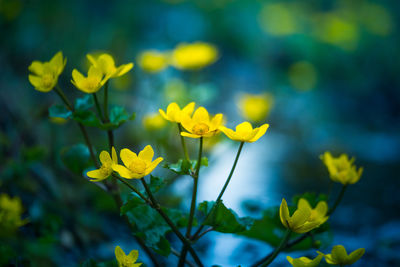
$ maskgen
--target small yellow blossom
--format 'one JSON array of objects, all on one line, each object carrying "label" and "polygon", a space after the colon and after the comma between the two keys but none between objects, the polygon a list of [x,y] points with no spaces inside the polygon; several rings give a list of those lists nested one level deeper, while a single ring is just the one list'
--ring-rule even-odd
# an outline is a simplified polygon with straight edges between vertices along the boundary
[{"label": "small yellow blossom", "polygon": [[207,43],[201,42],[197,42],[189,44],[185,43],[180,44],[173,50],[172,55],[172,65],[179,69],[188,70],[196,70],[201,69],[209,65],[214,63],[218,58],[218,52],[217,48],[213,45]]},{"label": "small yellow blossom", "polygon": [[74,69],[72,73],[72,78],[74,78],[70,81],[73,83],[75,87],[82,91],[86,93],[95,93],[104,85],[107,80],[107,78],[103,79],[103,75],[102,71],[98,68],[91,66],[89,69],[87,78],[86,76],[85,78],[78,70]]},{"label": "small yellow blossom", "polygon": [[216,114],[211,120],[207,110],[203,107],[200,107],[194,112],[193,117],[191,117],[185,113],[182,117],[182,122],[181,120],[182,126],[189,132],[181,132],[182,136],[194,138],[207,137],[211,137],[217,134],[222,123],[223,115],[221,114]]},{"label": "small yellow blossom", "polygon": [[127,256],[125,253],[121,248],[122,247],[117,246],[115,249],[115,256],[118,262],[118,266],[121,267],[138,267],[142,265],[142,263],[136,263],[136,262],[138,258],[139,254],[138,250],[132,250]]},{"label": "small yellow blossom", "polygon": [[328,209],[327,203],[324,201],[320,201],[317,205],[315,209],[312,209],[310,205],[306,199],[302,198],[298,201],[298,205],[297,209],[291,217],[289,211],[286,200],[282,198],[282,201],[279,212],[281,221],[284,226],[297,233],[305,233],[313,229],[318,227],[329,219],[327,215]]},{"label": "small yellow blossom", "polygon": [[87,56],[88,60],[92,63],[93,66],[101,70],[102,74],[104,75],[106,79],[119,77],[125,74],[130,71],[133,67],[133,63],[123,64],[121,66],[117,67],[115,66],[115,62],[112,56],[106,53],[103,53],[96,58],[94,55],[88,54]]},{"label": "small yellow blossom", "polygon": [[189,116],[193,113],[195,105],[195,101],[188,104],[181,110],[178,104],[174,102],[173,102],[168,105],[166,112],[165,113],[162,109],[158,109],[163,118],[169,121],[174,122],[181,123],[181,122],[183,115],[187,115]]},{"label": "small yellow blossom", "polygon": [[293,258],[289,256],[286,257],[289,263],[294,267],[314,267],[318,266],[322,259],[323,255],[319,254],[318,256],[313,259],[312,260],[307,257]]},{"label": "small yellow blossom", "polygon": [[146,130],[151,131],[162,129],[166,124],[166,122],[162,116],[158,113],[152,113],[150,114],[146,114],[143,118],[143,125]]},{"label": "small yellow blossom", "polygon": [[273,97],[269,94],[266,93],[262,94],[243,94],[240,98],[238,102],[238,107],[240,111],[242,116],[247,120],[254,122],[259,122],[264,121],[269,114],[271,109],[273,106]]},{"label": "small yellow blossom", "polygon": [[321,159],[326,166],[330,175],[331,181],[342,183],[343,185],[354,184],[358,182],[361,177],[363,170],[362,166],[357,170],[355,165],[353,164],[355,160],[354,158],[349,159],[348,155],[342,154],[338,157],[333,157],[330,152],[326,152],[320,156]]},{"label": "small yellow blossom", "polygon": [[47,62],[33,61],[28,68],[29,71],[33,73],[28,76],[30,83],[34,86],[36,90],[43,92],[48,92],[52,90],[57,84],[59,75],[62,73],[66,64],[66,60],[63,56],[62,52],[60,51],[49,61]]},{"label": "small yellow blossom", "polygon": [[97,182],[101,181],[107,178],[111,175],[113,170],[113,166],[118,164],[118,160],[116,152],[114,147],[112,147],[112,157],[110,157],[110,154],[106,151],[102,151],[99,156],[101,164],[102,164],[100,168],[96,170],[94,170],[87,172],[87,176],[95,179],[91,179],[90,181]]},{"label": "small yellow blossom", "polygon": [[226,127],[222,126],[219,129],[229,138],[236,141],[245,142],[249,142],[251,143],[256,141],[265,134],[269,126],[269,124],[263,124],[261,127],[253,129],[252,125],[248,122],[244,122],[238,125],[237,124],[235,131]]},{"label": "small yellow blossom", "polygon": [[351,265],[353,264],[361,258],[365,252],[365,248],[360,248],[354,251],[348,255],[346,249],[341,245],[337,245],[332,248],[331,254],[324,254],[320,252],[318,252],[319,254],[324,256],[326,261],[328,264],[344,266],[342,265]]},{"label": "small yellow blossom", "polygon": [[168,56],[164,53],[154,50],[147,50],[149,51],[144,51],[138,55],[138,63],[141,68],[145,71],[151,73],[155,73],[160,72],[165,69],[168,65]]},{"label": "small yellow blossom", "polygon": [[151,173],[156,167],[163,159],[162,157],[159,157],[153,161],[154,152],[151,146],[147,145],[144,149],[137,154],[128,149],[122,149],[120,153],[120,157],[125,166],[119,165],[113,165],[113,170],[118,172],[121,177],[129,179],[139,179]]},{"label": "small yellow blossom", "polygon": [[12,198],[6,194],[1,194],[0,197],[0,236],[4,236],[14,232],[14,231],[28,222],[26,219],[22,220],[21,216],[23,212],[23,207],[20,198],[16,197]]}]

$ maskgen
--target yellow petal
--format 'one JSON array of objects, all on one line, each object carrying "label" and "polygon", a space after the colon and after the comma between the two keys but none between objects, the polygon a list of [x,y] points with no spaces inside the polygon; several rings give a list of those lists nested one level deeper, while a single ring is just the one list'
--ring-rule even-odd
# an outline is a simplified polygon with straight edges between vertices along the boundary
[{"label": "yellow petal", "polygon": [[95,58],[92,54],[87,54],[86,56],[90,63],[96,67],[98,67],[97,64],[97,60]]},{"label": "yellow petal", "polygon": [[145,176],[146,175],[147,175],[152,172],[163,159],[164,158],[160,157],[156,159],[146,168]]},{"label": "yellow petal", "polygon": [[312,208],[307,200],[303,198],[300,198],[297,205],[298,207],[298,209],[306,209],[311,210]]},{"label": "yellow petal", "polygon": [[137,158],[137,154],[126,148],[125,148],[120,151],[120,157],[125,166],[129,167],[133,160]]},{"label": "yellow petal", "polygon": [[140,150],[138,157],[149,163],[151,163],[152,159],[154,155],[154,152],[151,146],[149,145],[147,145],[141,152]]},{"label": "yellow petal", "polygon": [[315,208],[315,210],[319,215],[324,216],[327,214],[328,210],[328,206],[326,202],[324,201],[320,201]]},{"label": "yellow petal", "polygon": [[217,114],[212,118],[212,119],[210,123],[210,131],[212,131],[219,128],[221,126],[223,117],[223,114],[219,114],[221,113]]},{"label": "yellow petal", "polygon": [[29,67],[28,66],[28,70],[37,75],[42,75],[43,73],[43,63],[38,61],[33,61]]},{"label": "yellow petal", "polygon": [[258,140],[258,139],[264,135],[269,127],[269,124],[265,124],[260,127],[259,126],[259,131],[257,133],[249,142],[254,142]]},{"label": "yellow petal", "polygon": [[112,164],[112,160],[109,153],[106,151],[102,151],[100,154],[99,159],[100,157],[100,162],[105,165],[110,165]]},{"label": "yellow petal", "polygon": [[186,114],[190,116],[193,112],[195,107],[195,102],[191,102],[185,106],[182,110],[182,113]]},{"label": "yellow petal", "polygon": [[118,67],[116,71],[112,76],[113,77],[119,77],[125,74],[131,70],[133,68],[134,64],[132,63],[127,63],[129,64],[124,64]]},{"label": "yellow petal", "polygon": [[204,123],[208,125],[209,123],[209,115],[207,110],[203,107],[199,107],[194,113],[192,119],[194,122],[195,123]]},{"label": "yellow petal", "polygon": [[186,132],[181,132],[181,135],[185,137],[195,138],[199,138],[202,136],[193,134]]},{"label": "yellow petal", "polygon": [[181,118],[181,124],[188,132],[192,132],[192,131],[194,124],[193,120],[188,116],[190,115],[184,114],[183,114]]},{"label": "yellow petal", "polygon": [[173,102],[169,104],[167,108],[167,112],[166,113],[169,118],[169,120],[174,121],[176,121],[177,114],[179,116],[180,111],[181,111],[177,103]]},{"label": "yellow petal", "polygon": [[93,181],[97,182],[105,179],[110,175],[106,175],[103,171],[97,170],[93,170],[88,172],[87,173],[86,175],[91,178],[93,178],[96,180],[90,180]]},{"label": "yellow petal", "polygon": [[286,258],[291,265],[293,265],[293,258],[289,256],[286,257]]},{"label": "yellow petal", "polygon": [[364,248],[360,248],[356,250],[349,254],[348,259],[346,263],[347,265],[351,265],[353,264],[357,261],[364,255],[365,251],[365,249]]},{"label": "yellow petal", "polygon": [[114,147],[112,147],[112,160],[113,164],[118,164],[118,159],[116,151]]},{"label": "yellow petal", "polygon": [[136,261],[138,258],[139,254],[138,250],[133,250],[129,253],[128,257],[132,262],[136,262]]},{"label": "yellow petal", "polygon": [[159,112],[163,118],[169,121],[172,121],[170,119],[165,112],[161,109],[159,109]]},{"label": "yellow petal", "polygon": [[28,78],[30,82],[35,88],[40,87],[41,83],[41,77],[33,75],[29,75]]},{"label": "yellow petal", "polygon": [[123,263],[126,256],[126,255],[122,249],[118,246],[115,249],[115,255],[118,262],[118,263],[122,264]]},{"label": "yellow petal", "polygon": [[101,78],[102,80],[103,74],[100,68],[97,68],[93,66],[92,65],[89,69],[88,73],[88,77],[95,77],[99,79],[100,82]]},{"label": "yellow petal", "polygon": [[344,262],[347,258],[347,256],[348,256],[345,248],[341,245],[337,245],[335,246],[334,246],[331,252],[332,258],[333,261],[336,262],[340,263]]},{"label": "yellow petal", "polygon": [[78,88],[79,87],[80,87],[82,83],[85,79],[85,78],[78,70],[74,69],[72,72],[72,76],[73,80]]},{"label": "yellow petal", "polygon": [[240,141],[240,139],[237,135],[233,130],[228,128],[224,126],[220,126],[219,129],[220,130],[229,138],[232,140],[239,141]]},{"label": "yellow petal", "polygon": [[279,212],[281,223],[287,228],[289,227],[288,222],[290,218],[289,212],[286,200],[283,198],[281,203]]},{"label": "yellow petal", "polygon": [[112,164],[112,169],[117,172],[118,172],[119,175],[124,178],[130,179],[134,178],[134,176],[132,172],[130,170],[123,166],[118,164],[114,164],[113,166]]},{"label": "yellow petal", "polygon": [[248,122],[244,122],[236,126],[236,133],[240,135],[248,134],[248,133],[252,132],[253,128],[251,124]]},{"label": "yellow petal", "polygon": [[324,255],[324,257],[327,263],[333,265],[339,264],[335,261],[333,260],[335,259],[333,259],[331,254],[328,254]]},{"label": "yellow petal", "polygon": [[291,217],[289,221],[289,224],[291,228],[295,229],[302,226],[307,220],[310,216],[311,212],[311,209],[307,208],[298,209],[300,208],[298,208]]}]

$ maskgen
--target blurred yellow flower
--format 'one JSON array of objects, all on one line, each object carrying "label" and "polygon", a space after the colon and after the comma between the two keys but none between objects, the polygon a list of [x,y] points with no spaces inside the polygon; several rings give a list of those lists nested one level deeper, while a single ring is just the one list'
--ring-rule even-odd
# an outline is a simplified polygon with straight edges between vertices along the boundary
[{"label": "blurred yellow flower", "polygon": [[163,118],[169,121],[174,122],[181,123],[181,122],[183,115],[186,115],[190,116],[193,112],[195,106],[195,102],[192,102],[188,104],[181,110],[178,104],[174,102],[173,102],[168,105],[166,112],[165,112],[161,109],[159,109],[159,113],[161,114]]},{"label": "blurred yellow flower", "polygon": [[33,73],[28,76],[30,82],[35,88],[37,90],[43,92],[48,92],[52,90],[57,84],[59,75],[62,73],[66,64],[66,58],[62,58],[64,57],[61,51],[54,55],[50,61],[46,62],[34,61],[31,64],[28,68],[29,71]]},{"label": "blurred yellow flower", "polygon": [[307,257],[293,258],[289,256],[286,257],[289,263],[294,267],[314,267],[318,266],[321,261],[323,257],[324,256],[320,254],[312,260]]},{"label": "blurred yellow flower", "polygon": [[68,121],[67,119],[60,117],[50,117],[49,119],[52,123],[61,125],[67,123]]},{"label": "blurred yellow flower", "polygon": [[125,253],[118,245],[115,249],[115,256],[117,260],[118,264],[119,267],[138,267],[142,265],[142,263],[136,263],[136,262],[138,258],[139,254],[138,250],[132,250],[127,256]]},{"label": "blurred yellow flower", "polygon": [[361,177],[363,170],[362,166],[357,170],[355,165],[353,164],[355,160],[354,158],[349,159],[348,155],[342,154],[338,157],[333,157],[330,152],[326,152],[320,156],[321,159],[327,168],[330,175],[331,181],[342,183],[343,185],[354,184],[358,182]]},{"label": "blurred yellow flower", "polygon": [[244,122],[238,125],[237,124],[235,131],[226,127],[222,126],[218,128],[229,138],[236,141],[245,142],[254,142],[264,135],[267,130],[269,126],[269,124],[263,124],[261,127],[253,129],[252,125],[248,122]]},{"label": "blurred yellow flower", "polygon": [[208,43],[200,42],[197,42],[189,44],[184,43],[180,44],[174,49],[172,53],[171,64],[179,69],[188,70],[196,70],[201,69],[209,65],[214,63],[218,58],[218,51],[215,46]]},{"label": "blurred yellow flower", "polygon": [[337,245],[332,248],[331,254],[324,254],[320,252],[318,252],[319,254],[324,256],[326,261],[328,264],[344,266],[345,265],[351,265],[353,264],[361,258],[365,252],[365,248],[360,248],[354,251],[349,255],[347,253],[346,249],[341,245]]},{"label": "blurred yellow flower", "polygon": [[273,99],[272,95],[265,93],[261,94],[242,94],[238,102],[238,107],[244,119],[254,122],[259,122],[264,121],[269,114],[273,106]]},{"label": "blurred yellow flower", "polygon": [[298,32],[299,23],[296,20],[296,16],[292,10],[286,4],[278,3],[269,3],[263,7],[259,16],[259,22],[262,29],[267,33],[272,35],[281,36],[290,35]]},{"label": "blurred yellow flower", "polygon": [[138,55],[138,63],[141,68],[145,71],[147,72],[154,73],[160,72],[165,69],[168,65],[168,55],[164,53],[154,50],[147,50],[149,51],[144,51]]},{"label": "blurred yellow flower", "polygon": [[187,137],[194,138],[207,137],[211,137],[217,134],[222,123],[223,115],[221,114],[216,114],[211,120],[207,110],[203,107],[199,107],[194,113],[192,118],[187,114],[183,114],[181,122],[183,127],[189,132],[181,132],[181,135]]},{"label": "blurred yellow flower", "polygon": [[108,78],[103,79],[103,75],[102,71],[98,68],[91,66],[89,69],[87,78],[86,76],[85,78],[78,70],[74,69],[72,73],[72,78],[71,82],[73,83],[76,88],[86,93],[95,93],[104,85]]},{"label": "blurred yellow flower", "polygon": [[162,116],[158,113],[153,113],[149,114],[146,114],[143,118],[142,122],[145,129],[149,131],[152,131],[162,129],[166,124],[166,122]]},{"label": "blurred yellow flower", "polygon": [[12,198],[6,194],[0,194],[0,236],[3,236],[12,233],[21,226],[22,226],[28,222],[27,218],[22,221],[21,216],[23,212],[23,207],[20,198],[16,197]]},{"label": "blurred yellow flower", "polygon": [[289,68],[288,74],[291,85],[296,89],[300,91],[307,91],[312,89],[315,88],[317,81],[317,73],[316,69],[312,63],[305,61],[300,61],[292,64]]},{"label": "blurred yellow flower", "polygon": [[87,55],[88,60],[90,61],[92,65],[98,69],[100,69],[105,78],[106,79],[119,77],[125,74],[130,71],[133,67],[133,63],[123,64],[121,66],[117,67],[115,66],[115,62],[113,58],[110,54],[104,53],[96,57],[94,55],[88,54]]},{"label": "blurred yellow flower", "polygon": [[110,157],[110,154],[106,151],[102,151],[99,156],[101,164],[102,164],[100,168],[96,170],[89,171],[86,175],[91,178],[95,178],[90,180],[90,181],[97,182],[101,181],[107,178],[112,174],[114,165],[118,164],[118,160],[115,148],[113,146],[112,148],[112,157]]},{"label": "blurred yellow flower", "polygon": [[139,155],[126,148],[121,150],[120,157],[125,166],[119,165],[113,165],[113,170],[119,173],[121,177],[129,179],[138,179],[150,174],[163,159],[162,157],[159,157],[153,161],[154,152],[151,146],[147,145],[143,150],[139,152]]},{"label": "blurred yellow flower", "polygon": [[287,228],[297,233],[305,233],[313,229],[318,227],[327,221],[329,217],[326,215],[328,211],[328,207],[326,201],[320,201],[313,210],[310,205],[306,199],[302,198],[298,201],[298,205],[297,209],[291,217],[289,211],[286,200],[282,199],[279,213],[282,224]]}]

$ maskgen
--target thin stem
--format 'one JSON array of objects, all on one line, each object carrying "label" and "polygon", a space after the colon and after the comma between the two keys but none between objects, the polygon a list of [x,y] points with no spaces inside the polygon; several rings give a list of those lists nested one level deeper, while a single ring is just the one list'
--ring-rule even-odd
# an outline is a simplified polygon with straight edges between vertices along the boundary
[{"label": "thin stem", "polygon": [[[171,253],[178,257],[179,259],[181,256],[181,255],[178,251],[173,248],[171,248]],[[196,265],[188,260],[185,260],[186,264],[190,266],[191,267],[197,267]]]},{"label": "thin stem", "polygon": [[192,247],[188,239],[186,239],[169,217],[162,209],[156,200],[147,184],[143,178],[142,177],[141,181],[146,191],[151,203],[151,207],[155,209],[163,218],[177,236],[188,249],[196,263],[200,266],[203,266],[200,259]]},{"label": "thin stem", "polygon": [[127,186],[134,192],[143,200],[148,204],[151,206],[153,206],[152,202],[146,197],[138,190],[126,181],[120,177],[116,175],[113,175],[113,177],[117,179],[123,183]]},{"label": "thin stem", "polygon": [[72,105],[67,98],[60,87],[59,87],[58,83],[55,88],[56,93],[58,94],[65,104],[69,110],[73,111],[74,109]]},{"label": "thin stem", "polygon": [[338,197],[337,198],[333,206],[329,210],[327,214],[328,216],[332,214],[334,212],[341,201],[343,197],[347,187],[347,185],[343,185]]},{"label": "thin stem", "polygon": [[279,246],[275,249],[273,253],[265,262],[260,265],[260,267],[264,267],[269,265],[278,255],[280,252],[286,245],[290,237],[291,231],[292,230],[288,229],[287,230]]},{"label": "thin stem", "polygon": [[108,80],[105,84],[104,89],[104,103],[103,107],[105,116],[105,120],[108,121],[109,119],[108,101]]},{"label": "thin stem", "polygon": [[93,95],[93,97],[95,104],[98,115],[100,119],[100,120],[104,122],[104,119],[100,106],[96,93],[91,94]]},{"label": "thin stem", "polygon": [[[199,175],[201,164],[202,153],[203,147],[203,137],[200,137],[199,144],[199,150],[195,173],[193,177],[194,179],[194,184],[193,188],[191,204],[189,217],[188,222],[187,230],[186,233],[186,237],[190,239],[192,226],[193,222],[196,205],[197,192]],[[181,252],[181,257],[178,263],[178,266],[181,267],[183,266],[185,261],[188,247],[184,245]]]},{"label": "thin stem", "polygon": [[184,154],[184,155],[186,159],[186,160],[190,161],[190,160],[187,149],[184,137],[181,134],[182,130],[183,132],[182,125],[179,123],[177,123],[179,132],[179,134],[181,141]]},{"label": "thin stem", "polygon": [[[208,217],[209,217],[213,210],[221,199],[231,179],[234,172],[240,155],[244,144],[244,142],[241,142],[234,161],[233,165],[226,181],[223,187],[214,204],[210,211],[206,216],[204,220],[205,221],[206,221]],[[200,233],[204,227],[204,225],[201,225],[193,236],[192,240],[199,239],[200,237]]]},{"label": "thin stem", "polygon": [[214,229],[215,228],[211,227],[207,229],[203,232],[199,234],[198,235],[196,239],[193,239],[194,237],[191,239],[194,241],[196,241],[209,232],[213,231]]}]

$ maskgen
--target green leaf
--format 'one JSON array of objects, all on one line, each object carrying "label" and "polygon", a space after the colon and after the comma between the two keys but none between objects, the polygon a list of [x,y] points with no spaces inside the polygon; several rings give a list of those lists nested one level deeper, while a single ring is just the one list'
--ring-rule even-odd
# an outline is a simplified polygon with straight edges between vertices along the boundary
[{"label": "green leaf", "polygon": [[77,174],[82,174],[84,170],[90,166],[91,164],[90,159],[90,155],[89,150],[87,146],[83,144],[79,144],[63,149],[61,152],[61,158],[66,167],[73,172]]},{"label": "green leaf", "polygon": [[72,117],[72,112],[69,110],[63,105],[52,105],[49,109],[49,117],[54,118],[59,118],[68,119]]},{"label": "green leaf", "polygon": [[[202,157],[201,160],[201,166],[209,167],[208,166],[208,158],[206,157]],[[192,162],[191,160],[192,166],[192,168],[195,169],[197,164],[197,160],[193,160]]]},{"label": "green leaf", "polygon": [[89,110],[76,110],[73,115],[73,119],[76,121],[81,123],[86,126],[95,127],[101,128],[102,124],[93,111]]},{"label": "green leaf", "polygon": [[77,98],[75,102],[75,110],[84,111],[82,110],[87,110],[94,106],[94,101],[91,95],[90,94],[86,94],[86,95],[80,98]]},{"label": "green leaf", "polygon": [[212,226],[216,231],[226,233],[237,233],[245,231],[249,229],[253,223],[253,219],[249,217],[245,217],[239,218],[233,210],[226,208],[222,201],[219,201],[216,206],[212,208],[215,202],[209,202],[205,201],[200,204],[198,209],[205,214],[211,213],[208,217],[204,222],[205,226],[206,225]]},{"label": "green leaf", "polygon": [[177,163],[173,164],[165,164],[163,167],[168,169],[180,175],[189,175],[190,173],[191,164],[188,160],[184,159],[179,159],[179,161]]},{"label": "green leaf", "polygon": [[150,175],[150,180],[149,187],[152,193],[156,193],[157,192],[166,185],[166,183],[165,179],[160,178],[152,175]]}]

